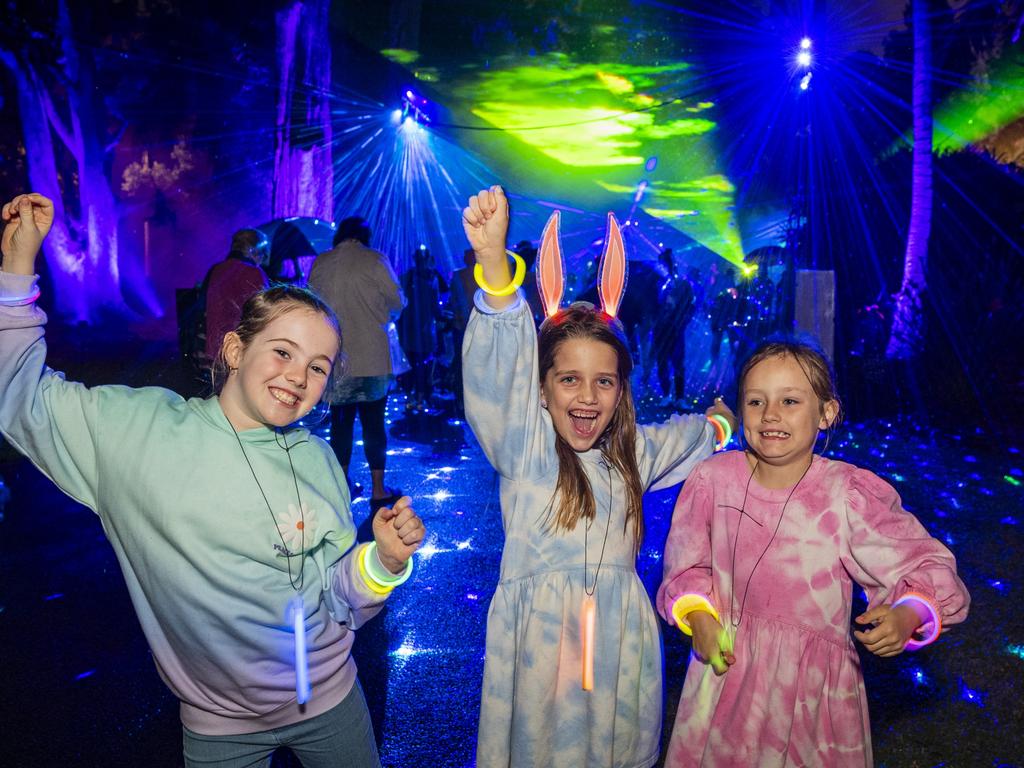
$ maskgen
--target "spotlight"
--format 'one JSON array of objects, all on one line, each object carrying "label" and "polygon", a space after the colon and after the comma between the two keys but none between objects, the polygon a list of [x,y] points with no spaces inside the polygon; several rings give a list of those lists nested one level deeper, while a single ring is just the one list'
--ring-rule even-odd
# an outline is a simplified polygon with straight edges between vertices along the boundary
[{"label": "spotlight", "polygon": [[812,73],[809,72],[804,75],[799,84],[800,89],[804,91],[808,90],[811,81]]},{"label": "spotlight", "polygon": [[414,118],[410,115],[407,115],[404,119],[403,123],[403,127],[407,128],[413,125],[415,122]]},{"label": "spotlight", "polygon": [[402,109],[394,109],[391,114],[391,119],[394,124],[397,124],[401,122],[403,111]]},{"label": "spotlight", "polygon": [[809,37],[804,37],[800,42],[800,50],[809,50],[811,47],[811,41]]},{"label": "spotlight", "polygon": [[812,61],[810,51],[808,50],[801,50],[797,55],[797,63],[801,66],[806,68],[810,66]]},{"label": "spotlight", "polygon": [[413,121],[421,127],[431,122],[431,118],[427,113],[429,103],[424,99],[418,96],[411,89],[404,91],[402,114],[406,116],[405,124],[408,124],[408,117],[411,117]]}]

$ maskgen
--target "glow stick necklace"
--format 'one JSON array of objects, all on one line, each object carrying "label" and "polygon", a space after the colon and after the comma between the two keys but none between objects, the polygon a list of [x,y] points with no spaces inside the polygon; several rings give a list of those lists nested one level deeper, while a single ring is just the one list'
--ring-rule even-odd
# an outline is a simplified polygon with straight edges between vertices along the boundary
[{"label": "glow stick necklace", "polygon": [[588,552],[589,542],[588,535],[594,519],[588,520],[585,529],[585,544],[584,581],[585,595],[581,608],[582,666],[582,689],[588,691],[593,690],[594,639],[596,620],[596,604],[594,598],[605,553],[610,527],[612,508],[612,487],[611,468],[603,462],[607,470],[609,491],[608,510],[605,533],[592,587],[588,586]]},{"label": "glow stick necklace", "polygon": [[289,583],[296,593],[289,602],[285,612],[286,618],[293,626],[295,649],[296,691],[298,704],[305,704],[311,695],[308,671],[308,662],[306,644],[304,607],[301,590],[304,582],[305,537],[305,522],[301,498],[290,450],[300,443],[288,446],[287,438],[275,430],[275,443],[285,451],[292,475],[298,506],[300,537],[299,567],[297,580],[292,574],[291,559],[295,554],[289,550],[280,527],[277,523],[273,510],[244,448],[237,431],[229,420],[228,422],[264,501],[282,545],[273,545],[285,558],[288,570]]}]

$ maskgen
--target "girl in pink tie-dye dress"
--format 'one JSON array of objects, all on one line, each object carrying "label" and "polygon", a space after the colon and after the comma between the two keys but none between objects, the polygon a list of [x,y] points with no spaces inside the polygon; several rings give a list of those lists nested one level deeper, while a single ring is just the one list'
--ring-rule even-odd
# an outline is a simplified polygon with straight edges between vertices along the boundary
[{"label": "girl in pink tie-dye dress", "polygon": [[828,363],[819,352],[803,344],[771,342],[758,348],[740,372],[739,395],[745,450],[722,453],[705,461],[689,477],[677,503],[666,547],[664,579],[656,599],[661,616],[693,637],[693,658],[687,674],[666,760],[666,766],[868,766],[872,765],[869,720],[862,675],[849,627],[853,582],[860,584],[869,596],[868,610],[855,619],[862,629],[852,633],[869,651],[886,658],[933,642],[945,628],[965,619],[970,597],[957,575],[954,556],[903,508],[894,488],[869,471],[813,455],[818,432],[835,426],[841,413]]}]

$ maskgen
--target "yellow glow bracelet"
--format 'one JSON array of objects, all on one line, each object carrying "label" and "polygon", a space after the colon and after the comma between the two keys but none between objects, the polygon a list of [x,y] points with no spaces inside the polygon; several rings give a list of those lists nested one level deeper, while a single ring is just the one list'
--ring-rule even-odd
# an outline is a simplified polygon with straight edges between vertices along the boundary
[{"label": "yellow glow bracelet", "polygon": [[363,545],[360,550],[357,557],[357,561],[359,573],[364,583],[370,590],[376,594],[384,596],[388,595],[393,591],[393,587],[385,587],[374,580],[368,573],[365,559],[370,549],[369,545]]},{"label": "yellow glow bracelet", "polygon": [[483,276],[483,269],[478,262],[474,267],[474,278],[480,288],[486,293],[490,295],[500,297],[512,295],[524,282],[526,271],[526,264],[523,258],[513,251],[506,251],[516,262],[515,272],[509,284],[503,288],[499,289],[495,289],[488,285]]},{"label": "yellow glow bracelet", "polygon": [[370,542],[367,546],[367,550],[364,563],[368,576],[380,586],[391,588],[401,585],[408,579],[412,572],[413,566],[411,557],[407,562],[404,570],[398,574],[391,573],[384,568],[380,561],[376,542]]},{"label": "yellow glow bracelet", "polygon": [[702,610],[711,614],[716,621],[720,621],[719,615],[708,599],[701,595],[695,594],[684,594],[677,598],[672,606],[671,613],[681,631],[688,636],[692,636],[692,630],[686,621],[686,617],[691,613],[698,610]]}]

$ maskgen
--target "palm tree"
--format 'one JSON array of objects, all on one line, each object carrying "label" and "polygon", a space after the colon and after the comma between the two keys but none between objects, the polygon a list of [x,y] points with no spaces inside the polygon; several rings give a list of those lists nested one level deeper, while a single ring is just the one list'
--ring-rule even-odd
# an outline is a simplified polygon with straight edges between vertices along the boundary
[{"label": "palm tree", "polygon": [[913,129],[911,214],[904,260],[904,273],[901,287],[896,297],[890,337],[886,353],[888,358],[905,359],[914,357],[923,349],[924,321],[922,300],[926,287],[926,271],[932,207],[932,127],[930,34],[927,0],[912,0],[913,62],[913,93],[912,97]]}]

